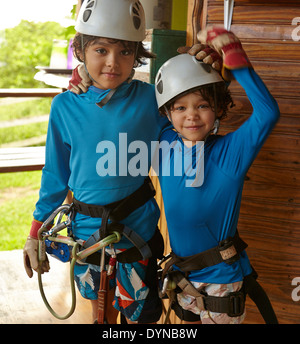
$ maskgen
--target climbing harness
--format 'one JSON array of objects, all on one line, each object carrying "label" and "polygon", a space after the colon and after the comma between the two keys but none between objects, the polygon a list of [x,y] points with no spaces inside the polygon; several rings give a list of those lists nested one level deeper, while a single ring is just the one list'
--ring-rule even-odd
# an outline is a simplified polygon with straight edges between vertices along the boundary
[{"label": "climbing harness", "polygon": [[[43,224],[38,232],[38,239],[39,243],[38,254],[39,267],[38,272],[38,282],[41,295],[44,302],[47,308],[52,315],[60,320],[64,320],[70,317],[74,312],[76,305],[76,298],[74,276],[74,267],[77,260],[81,261],[93,253],[102,249],[102,252],[105,252],[105,247],[113,243],[120,241],[121,237],[118,232],[114,232],[92,246],[79,252],[79,244],[70,237],[58,235],[58,232],[67,227],[71,223],[72,211],[73,205],[65,204],[55,210]],[[72,302],[69,312],[65,315],[60,315],[53,310],[48,301],[45,295],[42,280],[42,272],[41,265],[46,259],[46,252],[63,261],[70,261],[70,282]],[[56,223],[50,231],[46,228],[53,220],[57,216],[59,217]],[[68,216],[67,221],[62,221],[63,214]]]},{"label": "climbing harness", "polygon": [[[148,176],[144,181],[143,185],[130,195],[119,201],[108,204],[104,206],[88,204],[81,202],[74,198],[73,201],[73,206],[75,211],[81,214],[95,218],[102,218],[101,227],[91,235],[89,239],[82,245],[85,249],[107,236],[111,231],[117,231],[129,240],[134,246],[134,248],[127,250],[121,254],[123,257],[123,262],[125,262],[124,256],[128,256],[128,262],[136,261],[136,257],[144,260],[152,256],[152,251],[148,244],[134,231],[120,222],[127,217],[134,211],[146,203],[155,196],[155,190],[150,178]],[[131,257],[133,253],[135,256],[133,261]]]},{"label": "climbing harness", "polygon": [[[72,315],[75,309],[76,304],[76,300],[74,278],[74,267],[77,260],[84,263],[100,265],[101,280],[98,295],[99,304],[98,323],[105,323],[106,298],[108,287],[108,278],[113,272],[116,262],[129,263],[143,259],[144,260],[153,257],[161,258],[163,254],[163,239],[158,229],[150,240],[146,242],[135,232],[130,228],[119,222],[154,197],[155,191],[150,178],[148,176],[141,187],[127,197],[119,201],[104,206],[87,204],[79,201],[74,198],[72,204],[66,204],[57,208],[42,225],[38,232],[38,239],[39,243],[38,256],[39,263],[38,278],[39,286],[41,295],[46,306],[52,315],[61,320],[66,319]],[[63,262],[70,262],[70,281],[72,300],[72,304],[69,311],[66,315],[62,316],[56,313],[52,308],[47,300],[43,289],[41,273],[42,274],[41,264],[46,260],[46,252]],[[76,212],[95,218],[102,218],[102,223],[100,228],[87,240],[81,244],[77,242],[71,237],[62,236],[58,234],[61,230],[70,226]],[[116,255],[112,255],[109,260],[108,270],[105,269],[105,247],[111,245],[120,241],[122,235],[126,237],[134,246]],[[58,218],[50,231],[47,227],[52,224],[55,218]],[[67,217],[64,221],[64,216]]]},{"label": "climbing harness", "polygon": [[[244,277],[242,290],[236,292],[232,292],[227,296],[219,297],[211,296],[202,290],[196,289],[188,279],[188,274],[193,270],[198,270],[224,262],[229,265],[238,260],[241,252],[248,246],[239,236],[237,230],[235,236],[222,241],[216,247],[192,256],[184,257],[178,257],[173,251],[158,263],[161,288],[161,297],[163,298],[167,296],[170,300],[170,304],[165,319],[166,324],[172,308],[178,316],[182,318],[184,311],[178,303],[176,295],[184,291],[195,298],[199,310],[206,310],[219,313],[226,313],[231,317],[238,317],[244,313],[245,301],[247,294],[254,301],[266,323],[269,324],[277,324],[278,322],[271,304],[267,295],[261,286],[257,281],[258,276],[254,269],[250,275]],[[165,264],[164,268],[160,268],[164,262]]]}]

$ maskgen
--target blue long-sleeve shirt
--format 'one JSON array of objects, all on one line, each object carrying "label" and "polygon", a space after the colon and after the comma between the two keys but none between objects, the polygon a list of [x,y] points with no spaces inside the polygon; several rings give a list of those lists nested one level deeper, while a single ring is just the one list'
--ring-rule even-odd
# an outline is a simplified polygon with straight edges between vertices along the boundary
[{"label": "blue long-sleeve shirt", "polygon": [[[158,140],[162,129],[169,122],[159,115],[153,86],[134,79],[132,82],[120,85],[110,101],[102,108],[96,105],[109,92],[100,90],[93,86],[89,88],[88,92],[78,95],[68,91],[57,96],[53,100],[50,114],[46,145],[46,159],[42,174],[42,178],[39,198],[33,215],[36,220],[43,221],[63,202],[69,189],[73,191],[74,196],[77,200],[90,204],[104,205],[120,200],[137,190],[143,183],[151,165],[151,141]],[[154,198],[125,218],[122,222],[135,231],[145,240],[149,240],[153,236],[160,213]],[[76,237],[85,240],[101,226],[101,219],[89,217],[78,213],[72,225],[72,230]],[[138,159],[139,150],[135,148],[135,143],[141,143],[143,148],[149,153],[146,164],[130,169]],[[126,248],[133,246],[125,238],[115,247]],[[141,173],[137,175],[135,170],[140,168]]]},{"label": "blue long-sleeve shirt", "polygon": [[[235,78],[245,90],[253,108],[253,112],[249,119],[235,131],[224,136],[210,135],[204,145],[204,177],[202,185],[195,187],[188,186],[187,179],[192,179],[186,175],[177,176],[171,171],[170,177],[159,173],[159,178],[163,197],[171,247],[175,254],[182,256],[190,256],[214,247],[221,241],[229,237],[233,237],[237,228],[245,175],[271,131],[279,117],[279,110],[276,102],[254,70],[246,68],[232,71]],[[224,262],[214,266],[191,272],[189,279],[193,281],[212,283],[229,283],[242,280],[245,275],[251,274],[251,267],[246,253],[244,250],[239,261],[229,265]],[[161,135],[161,141],[178,142],[177,148],[186,154],[190,154],[191,149],[186,148],[182,140],[174,130],[168,130]],[[174,165],[174,149],[168,157],[162,157],[160,173],[165,164]]]}]

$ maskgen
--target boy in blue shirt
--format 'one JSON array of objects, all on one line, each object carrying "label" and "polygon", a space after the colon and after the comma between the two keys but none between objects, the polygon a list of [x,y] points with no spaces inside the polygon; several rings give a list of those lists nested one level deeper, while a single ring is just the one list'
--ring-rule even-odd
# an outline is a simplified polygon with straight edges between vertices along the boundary
[{"label": "boy in blue shirt", "polygon": [[[83,62],[84,69],[92,82],[86,93],[78,94],[68,91],[57,96],[53,99],[50,115],[46,146],[46,162],[43,169],[40,194],[36,207],[30,233],[24,248],[24,261],[26,271],[31,278],[33,269],[38,270],[37,249],[37,233],[42,224],[56,208],[62,204],[69,189],[73,192],[75,213],[71,230],[74,238],[84,245],[95,232],[100,234],[100,238],[107,235],[107,227],[114,219],[110,212],[120,205],[121,201],[142,189],[142,201],[137,208],[134,199],[130,198],[132,211],[115,222],[128,232],[112,249],[111,253],[130,252],[117,266],[114,307],[126,317],[128,322],[150,323],[158,321],[161,314],[161,301],[158,296],[157,281],[156,255],[152,246],[152,256],[142,255],[138,250],[132,251],[137,238],[145,244],[156,237],[155,248],[163,241],[157,230],[157,224],[160,214],[159,209],[145,174],[134,175],[129,173],[127,163],[133,155],[121,145],[125,137],[128,144],[137,140],[142,141],[150,148],[151,141],[158,140],[162,128],[169,122],[159,115],[153,86],[137,80],[131,80],[133,69],[146,57],[154,57],[145,50],[142,43],[145,37],[145,20],[142,6],[139,1],[109,0],[111,1],[88,0],[82,5],[75,28],[77,33],[74,39],[74,48],[77,58]],[[93,320],[97,318],[98,305],[97,300],[100,280],[99,265],[78,262],[75,267],[75,280],[83,297],[92,300]],[[114,145],[116,160],[111,168],[106,168],[109,161],[104,162],[107,155],[103,148],[102,142],[109,142]],[[40,268],[46,273],[49,269],[49,264],[46,260]],[[148,198],[144,199],[144,188],[148,194]],[[148,170],[151,165],[149,155]],[[105,319],[110,323],[116,320]]]},{"label": "boy in blue shirt", "polygon": [[[243,305],[235,312],[225,307],[205,307],[216,298],[203,299],[203,295],[216,297],[224,304],[229,294],[242,302],[240,291],[243,286],[243,280],[253,272],[245,250],[246,246],[238,236],[237,229],[244,179],[254,159],[279,118],[279,110],[276,102],[253,69],[237,37],[231,32],[218,28],[213,28],[198,33],[201,43],[208,44],[223,57],[222,76],[227,80],[236,79],[244,89],[253,107],[253,114],[239,129],[224,136],[216,135],[220,123],[232,101],[224,81],[215,70],[188,54],[179,55],[166,62],[158,72],[156,79],[156,94],[159,108],[162,114],[170,120],[176,130],[169,129],[161,135],[160,142],[166,141],[172,149],[160,153],[158,174],[163,198],[172,254],[172,258],[168,265],[173,267],[173,277],[181,286],[181,292],[177,293],[175,303],[176,314],[186,321],[209,323],[242,323],[244,316]],[[194,158],[189,170],[184,164],[188,154]],[[181,175],[175,161],[180,161]],[[177,272],[182,271],[190,283],[185,283],[184,275]],[[166,170],[171,171],[169,176]]]}]

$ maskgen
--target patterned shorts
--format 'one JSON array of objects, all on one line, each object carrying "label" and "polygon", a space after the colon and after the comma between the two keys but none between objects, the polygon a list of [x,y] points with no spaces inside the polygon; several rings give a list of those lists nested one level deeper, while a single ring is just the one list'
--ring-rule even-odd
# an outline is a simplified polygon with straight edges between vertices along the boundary
[{"label": "patterned shorts", "polygon": [[[241,316],[235,317],[231,317],[224,313],[219,313],[208,311],[200,311],[196,303],[196,299],[192,296],[184,292],[177,294],[177,299],[179,304],[183,310],[189,311],[195,314],[200,316],[198,320],[202,319],[201,320],[202,324],[238,324],[242,323],[245,317],[245,312]],[[222,296],[227,296],[229,293],[238,291],[241,289],[243,282],[236,282],[228,284],[213,284],[197,282],[194,282],[190,281],[196,289],[205,291],[208,295],[221,297]],[[192,321],[196,321],[195,319]]]},{"label": "patterned shorts", "polygon": [[[115,288],[115,297],[112,305],[123,314],[128,319],[140,323],[147,323],[159,321],[162,311],[162,305],[158,293],[157,274],[156,259],[149,259],[131,263],[121,263],[117,262],[115,277],[109,280],[109,288]],[[94,300],[98,299],[98,293],[100,282],[100,267],[92,264],[85,264],[76,262],[74,271],[76,284],[82,296],[87,299]]]}]

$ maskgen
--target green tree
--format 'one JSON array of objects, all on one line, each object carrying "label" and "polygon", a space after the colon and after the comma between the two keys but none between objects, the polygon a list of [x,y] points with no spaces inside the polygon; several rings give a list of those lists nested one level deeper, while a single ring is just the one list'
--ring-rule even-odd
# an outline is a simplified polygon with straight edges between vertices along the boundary
[{"label": "green tree", "polygon": [[38,81],[34,80],[34,76],[37,71],[34,67],[40,65],[45,66],[49,66],[53,39],[66,39],[66,29],[56,22],[50,22],[38,23],[22,20],[19,25],[13,28],[6,29],[4,35],[5,39],[0,43],[0,76],[0,88],[21,88],[50,87]]}]

